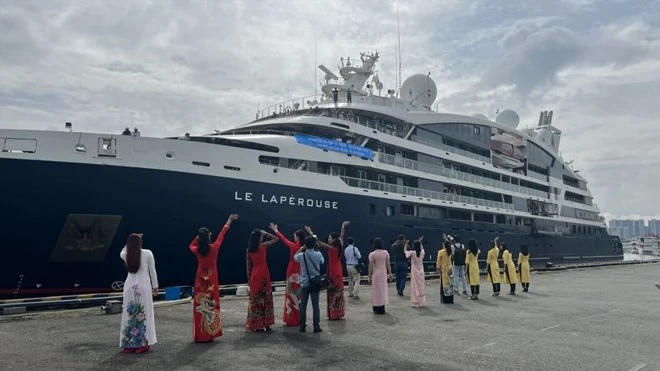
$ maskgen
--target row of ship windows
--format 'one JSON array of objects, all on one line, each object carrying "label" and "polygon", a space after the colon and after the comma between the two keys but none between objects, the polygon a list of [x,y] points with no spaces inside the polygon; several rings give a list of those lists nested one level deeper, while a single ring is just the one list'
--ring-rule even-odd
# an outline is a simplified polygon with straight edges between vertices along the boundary
[{"label": "row of ship windows", "polygon": [[[425,206],[409,204],[400,204],[398,214],[404,216],[409,216],[433,219],[448,219],[466,221],[480,222],[494,224],[522,226],[531,226],[531,219],[507,215],[472,212],[450,209],[446,209],[430,206]],[[570,224],[570,232],[573,234],[598,235],[607,234],[603,228],[593,226]],[[391,205],[386,205],[383,211],[384,216],[392,217],[397,214],[395,206]],[[368,213],[371,215],[377,215],[377,208],[375,203],[368,203]]]}]

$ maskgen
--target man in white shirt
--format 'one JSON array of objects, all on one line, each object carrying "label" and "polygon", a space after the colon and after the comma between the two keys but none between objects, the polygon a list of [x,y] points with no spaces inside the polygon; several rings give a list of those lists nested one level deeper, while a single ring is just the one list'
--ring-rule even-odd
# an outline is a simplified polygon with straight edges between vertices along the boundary
[{"label": "man in white shirt", "polygon": [[349,280],[349,297],[359,298],[360,274],[356,266],[359,264],[359,259],[361,259],[361,255],[358,249],[354,245],[354,238],[348,238],[348,245],[345,249],[344,254],[345,257]]}]

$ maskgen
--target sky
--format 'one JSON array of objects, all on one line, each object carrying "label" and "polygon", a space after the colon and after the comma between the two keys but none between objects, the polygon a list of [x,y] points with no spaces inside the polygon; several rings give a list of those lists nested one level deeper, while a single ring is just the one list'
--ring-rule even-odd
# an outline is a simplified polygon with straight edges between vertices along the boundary
[{"label": "sky", "polygon": [[[73,122],[74,130],[119,133],[127,126],[138,126],[143,136],[202,134],[252,121],[257,110],[290,98],[313,94],[323,74],[314,67],[321,63],[333,70],[341,56],[359,57],[359,52],[379,50],[381,58],[377,69],[386,89],[396,88],[397,2],[393,0],[329,1],[180,0],[176,1],[0,0],[0,127],[9,128],[62,130],[65,121]],[[660,0],[561,0],[523,1],[461,0],[400,0],[398,6],[400,23],[402,78],[418,73],[430,73],[438,86],[438,111],[467,114],[483,113],[493,120],[498,109],[512,108],[521,115],[521,127],[535,125],[541,110],[554,110],[553,124],[562,131],[561,153],[587,180],[604,217],[657,217],[660,213],[660,197],[655,193],[660,180],[660,121],[660,101],[656,92],[660,83]]]}]

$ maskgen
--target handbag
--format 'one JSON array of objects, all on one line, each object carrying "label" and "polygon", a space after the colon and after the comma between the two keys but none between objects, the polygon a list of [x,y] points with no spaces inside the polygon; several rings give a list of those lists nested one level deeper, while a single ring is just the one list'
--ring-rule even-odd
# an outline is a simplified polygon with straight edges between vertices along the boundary
[{"label": "handbag", "polygon": [[309,274],[307,259],[308,258],[306,252],[303,253],[304,258],[304,262],[306,271],[309,278],[309,292],[319,292],[328,288],[330,283],[329,278],[326,274],[320,274],[320,271],[317,276],[313,277]]}]

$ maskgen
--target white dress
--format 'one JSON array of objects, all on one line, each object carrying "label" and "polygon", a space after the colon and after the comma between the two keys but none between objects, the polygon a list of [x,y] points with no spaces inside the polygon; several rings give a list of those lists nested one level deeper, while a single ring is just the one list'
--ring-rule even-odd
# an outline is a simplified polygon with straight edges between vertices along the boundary
[{"label": "white dress", "polygon": [[[120,337],[120,348],[138,348],[149,345],[153,345],[157,342],[154,318],[154,313],[152,293],[152,289],[158,287],[158,282],[155,267],[155,261],[152,252],[149,250],[142,249],[139,270],[135,273],[128,273],[127,277],[124,283],[123,294],[123,306]],[[126,258],[126,247],[120,252],[120,256],[125,262]]]}]

